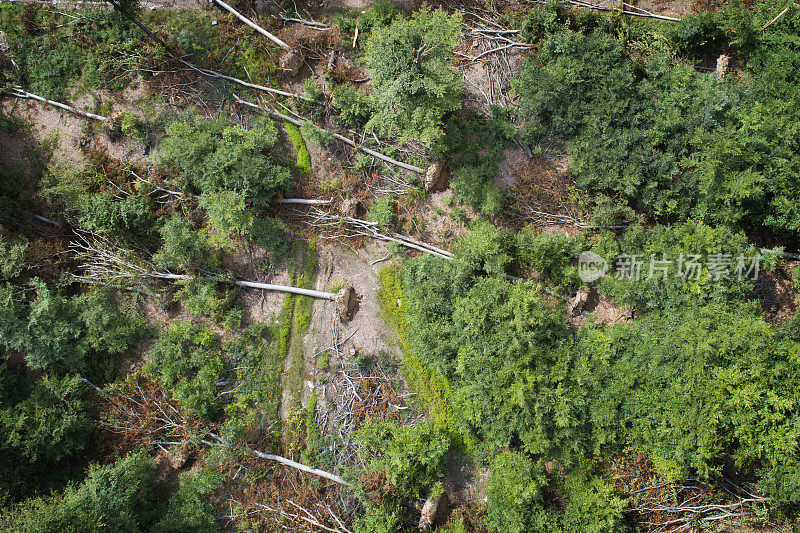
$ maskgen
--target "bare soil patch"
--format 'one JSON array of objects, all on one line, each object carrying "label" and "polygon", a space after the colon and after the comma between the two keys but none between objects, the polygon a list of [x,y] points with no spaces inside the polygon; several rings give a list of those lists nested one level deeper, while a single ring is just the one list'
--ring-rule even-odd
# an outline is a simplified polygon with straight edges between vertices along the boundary
[{"label": "bare soil patch", "polygon": [[773,324],[779,325],[796,315],[798,305],[797,296],[791,275],[792,262],[785,269],[781,268],[774,272],[764,271],[760,272],[751,296],[759,301],[763,311],[765,320]]}]

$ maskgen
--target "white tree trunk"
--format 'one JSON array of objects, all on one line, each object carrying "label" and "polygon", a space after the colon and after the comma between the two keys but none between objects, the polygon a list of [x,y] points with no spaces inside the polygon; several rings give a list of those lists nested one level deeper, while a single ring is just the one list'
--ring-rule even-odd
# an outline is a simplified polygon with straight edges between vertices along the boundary
[{"label": "white tree trunk", "polygon": [[212,0],[212,2],[218,5],[231,13],[241,21],[266,37],[282,48],[286,49],[290,49],[289,45],[284,42],[274,35],[259,26],[254,22],[237,11],[229,5],[221,0]]},{"label": "white tree trunk", "polygon": [[252,450],[255,455],[261,458],[275,461],[287,466],[324,478],[349,487],[352,485],[337,475],[301,464],[289,459],[276,455],[264,453],[256,450]]}]

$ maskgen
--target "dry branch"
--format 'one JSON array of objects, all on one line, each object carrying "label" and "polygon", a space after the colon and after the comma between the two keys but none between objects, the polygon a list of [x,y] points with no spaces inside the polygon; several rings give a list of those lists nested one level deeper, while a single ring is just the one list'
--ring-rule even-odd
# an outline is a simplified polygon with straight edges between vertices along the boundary
[{"label": "dry branch", "polygon": [[318,209],[314,209],[304,215],[311,220],[310,225],[322,228],[338,228],[344,225],[347,232],[346,236],[351,237],[363,236],[389,242],[394,242],[402,246],[450,260],[454,258],[452,253],[437,247],[397,233],[387,234],[381,233],[379,224],[351,217],[344,217]]},{"label": "dry branch", "polygon": [[687,480],[673,483],[665,482],[639,488],[630,492],[633,502],[629,512],[637,514],[640,518],[640,524],[650,531],[661,533],[680,531],[692,531],[717,524],[732,526],[736,525],[741,526],[750,504],[768,502],[769,498],[755,494],[726,479],[719,488],[712,487],[695,480]]},{"label": "dry branch", "polygon": [[520,206],[525,219],[538,226],[553,225],[573,225],[579,229],[595,231],[606,229],[625,229],[629,227],[628,225],[619,225],[603,226],[588,224],[573,216],[568,214],[563,214],[551,213],[539,210],[529,204],[525,204]]},{"label": "dry branch", "polygon": [[785,13],[789,11],[789,9],[795,6],[795,2],[791,2],[790,4],[775,17],[761,28],[765,29],[771,25],[784,15]]},{"label": "dry branch", "polygon": [[299,18],[293,18],[285,17],[281,16],[280,19],[285,22],[291,22],[298,23],[322,30],[327,30],[331,28],[330,25],[314,21],[311,21]]}]

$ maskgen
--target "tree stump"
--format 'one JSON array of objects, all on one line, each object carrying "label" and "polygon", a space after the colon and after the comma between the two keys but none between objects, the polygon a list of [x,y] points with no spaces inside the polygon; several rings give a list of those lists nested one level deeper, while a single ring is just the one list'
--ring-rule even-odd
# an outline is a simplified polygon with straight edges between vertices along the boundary
[{"label": "tree stump", "polygon": [[295,76],[304,62],[304,56],[302,50],[298,47],[296,48],[282,51],[279,58],[279,68],[287,73],[291,76]]},{"label": "tree stump", "polygon": [[716,64],[716,77],[719,79],[723,79],[727,71],[729,65],[730,57],[722,53],[718,58]]},{"label": "tree stump", "polygon": [[347,322],[352,318],[358,309],[359,301],[360,297],[352,286],[348,284],[343,287],[338,293],[336,299],[337,311],[340,322]]},{"label": "tree stump", "polygon": [[446,508],[448,498],[447,493],[443,492],[438,495],[430,495],[426,500],[422,508],[420,519],[418,525],[418,530],[423,531],[430,531],[441,509]]},{"label": "tree stump", "polygon": [[444,168],[444,161],[438,160],[431,165],[426,172],[424,179],[424,184],[426,192],[430,192],[444,188],[446,180],[446,176],[443,172]]},{"label": "tree stump", "polygon": [[567,309],[569,315],[574,317],[579,316],[589,303],[590,294],[590,290],[585,287],[582,287],[568,304]]}]

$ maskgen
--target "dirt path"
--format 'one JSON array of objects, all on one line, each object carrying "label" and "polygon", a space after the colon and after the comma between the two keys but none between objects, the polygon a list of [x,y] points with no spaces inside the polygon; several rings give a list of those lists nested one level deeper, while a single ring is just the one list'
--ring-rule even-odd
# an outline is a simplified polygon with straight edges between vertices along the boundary
[{"label": "dirt path", "polygon": [[[344,282],[350,283],[361,297],[359,308],[352,320],[342,324],[336,317],[336,306],[330,302],[319,300],[314,302],[308,334],[303,338],[303,351],[306,355],[302,392],[302,400],[305,405],[317,385],[328,372],[338,372],[352,356],[350,352],[374,354],[384,350],[399,357],[395,332],[382,320],[378,294],[380,288],[379,271],[388,261],[370,264],[388,255],[387,247],[382,244],[369,243],[366,247],[355,250],[323,241],[318,247],[318,271],[314,289],[327,290]],[[318,368],[318,358],[313,357],[332,345],[334,334],[334,323],[343,359],[337,359],[329,350],[326,354],[329,362],[328,368]]]},{"label": "dirt path", "polygon": [[287,423],[292,413],[293,409],[297,402],[297,376],[303,363],[303,355],[302,346],[298,347],[298,329],[294,319],[294,310],[292,310],[292,315],[289,319],[291,324],[291,328],[288,347],[285,355],[283,371],[282,390],[282,396],[280,412],[280,419]]}]

